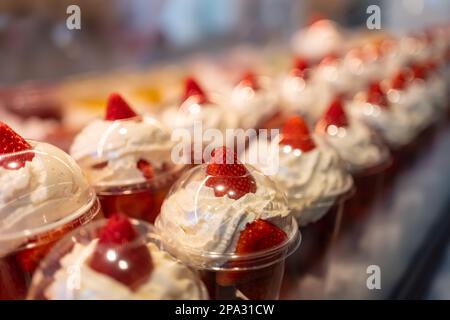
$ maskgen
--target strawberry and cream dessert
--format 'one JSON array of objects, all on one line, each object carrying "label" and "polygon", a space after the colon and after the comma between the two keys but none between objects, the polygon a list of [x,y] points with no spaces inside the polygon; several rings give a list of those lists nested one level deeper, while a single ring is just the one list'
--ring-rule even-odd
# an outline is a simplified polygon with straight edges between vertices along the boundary
[{"label": "strawberry and cream dessert", "polygon": [[180,103],[172,106],[168,106],[161,114],[161,119],[164,124],[172,130],[180,129],[184,129],[193,134],[195,126],[201,125],[202,130],[211,129],[217,129],[224,131],[228,126],[228,124],[225,110],[217,103],[210,98],[205,91],[193,77],[186,77],[184,85],[184,92],[182,97]]},{"label": "strawberry and cream dessert", "polygon": [[205,287],[195,272],[177,261],[166,252],[162,250],[152,227],[146,223],[135,220],[131,221],[123,215],[115,214],[107,220],[102,220],[80,229],[65,238],[54,248],[35,273],[28,297],[32,299],[67,300],[195,300],[208,298]]},{"label": "strawberry and cream dessert", "polygon": [[334,147],[346,164],[349,171],[355,175],[379,166],[384,164],[389,158],[389,152],[387,148],[378,141],[372,131],[362,122],[347,116],[343,102],[340,98],[335,98],[316,125],[316,133],[325,139],[328,144]]},{"label": "strawberry and cream dessert", "polygon": [[389,150],[378,138],[368,126],[356,118],[348,117],[342,101],[337,97],[331,104],[328,109],[316,125],[316,133],[322,137],[330,145],[335,148],[339,155],[345,163],[349,172],[353,175],[356,191],[351,200],[347,202],[346,215],[350,221],[352,216],[361,217],[375,199],[382,185],[383,177],[385,171],[389,165],[391,160]]},{"label": "strawberry and cream dessert", "polygon": [[175,142],[171,140],[170,131],[152,117],[141,116],[136,114],[120,95],[114,93],[109,96],[104,119],[97,119],[84,128],[76,137],[71,147],[70,153],[83,169],[90,183],[96,190],[106,216],[116,212],[122,212],[132,217],[152,222],[158,214],[162,201],[171,185],[175,181],[183,167],[174,163],[171,159],[171,153]]},{"label": "strawberry and cream dessert", "polygon": [[[270,157],[278,157],[279,168],[272,178],[287,195],[289,208],[297,219],[302,235],[302,245],[298,253],[289,260],[289,269],[291,273],[302,277],[315,270],[314,276],[316,281],[325,280],[325,273],[329,249],[338,232],[340,219],[344,202],[348,197],[353,185],[353,181],[335,150],[322,141],[320,137],[311,135],[306,123],[300,116],[290,116],[283,125],[280,137],[271,142],[280,144],[278,149],[273,148],[269,150],[277,150],[276,154],[269,154]],[[255,142],[250,147],[247,152],[251,155],[259,152],[260,144]]]},{"label": "strawberry and cream dessert", "polygon": [[90,187],[81,170],[77,165],[66,153],[51,145],[39,142],[25,140],[4,123],[0,122],[0,266],[0,299],[17,299],[24,298],[30,274],[34,271],[40,260],[45,256],[52,245],[67,232],[79,226],[92,220],[99,212],[99,206],[95,193]]},{"label": "strawberry and cream dessert", "polygon": [[417,135],[430,126],[436,119],[436,109],[433,103],[430,95],[427,91],[427,84],[424,79],[425,77],[425,70],[418,66],[414,66],[410,69],[405,68],[398,71],[389,82],[387,94],[388,101],[394,108],[400,112],[407,113],[410,118],[410,124],[415,130]]},{"label": "strawberry and cream dessert", "polygon": [[287,114],[292,113],[298,114],[305,118],[307,121],[312,123],[320,117],[320,108],[322,95],[319,94],[318,87],[311,79],[311,71],[308,60],[303,57],[299,56],[295,58],[292,70],[281,80],[280,87],[280,100],[284,110]]},{"label": "strawberry and cream dessert", "polygon": [[296,54],[304,56],[316,62],[317,61],[330,54],[335,53],[340,51],[344,42],[343,35],[338,25],[331,20],[323,19],[319,19],[311,24],[307,27],[296,32],[290,41],[293,49]]},{"label": "strawberry and cream dessert", "polygon": [[299,242],[298,228],[295,219],[290,215],[285,195],[272,180],[253,168],[238,162],[236,154],[227,148],[216,148],[210,162],[196,167],[185,173],[174,187],[162,206],[161,213],[155,224],[161,236],[164,248],[180,260],[200,271],[207,286],[211,297],[217,299],[277,299],[284,270],[284,260],[297,246]]},{"label": "strawberry and cream dessert", "polygon": [[241,78],[238,83],[231,92],[229,100],[224,107],[228,108],[230,123],[233,128],[251,129],[269,128],[278,112],[278,97],[276,91],[271,88],[268,78],[258,76],[251,71],[247,71]]}]

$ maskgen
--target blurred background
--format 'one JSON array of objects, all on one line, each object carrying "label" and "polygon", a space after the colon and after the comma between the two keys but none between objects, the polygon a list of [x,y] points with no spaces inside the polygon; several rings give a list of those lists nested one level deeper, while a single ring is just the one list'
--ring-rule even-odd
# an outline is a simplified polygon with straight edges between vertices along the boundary
[{"label": "blurred background", "polygon": [[[164,59],[171,59],[190,52],[219,50],[230,45],[244,42],[265,45],[274,42],[282,43],[297,29],[318,16],[328,17],[346,27],[356,28],[365,27],[367,17],[366,8],[373,3],[381,7],[381,30],[398,33],[420,30],[424,26],[445,21],[450,13],[450,2],[445,0],[329,0],[161,0],[1,0],[0,5],[0,84],[9,84],[30,79],[52,79],[78,73],[107,70],[126,66],[147,64]],[[66,7],[71,4],[79,5],[82,12],[82,30],[72,31],[66,28]]]}]

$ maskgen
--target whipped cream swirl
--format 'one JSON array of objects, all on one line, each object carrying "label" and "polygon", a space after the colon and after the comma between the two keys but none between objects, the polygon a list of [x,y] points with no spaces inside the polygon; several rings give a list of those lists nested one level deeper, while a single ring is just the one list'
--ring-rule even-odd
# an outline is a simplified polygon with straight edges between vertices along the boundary
[{"label": "whipped cream swirl", "polygon": [[351,115],[363,121],[381,135],[383,138],[391,147],[396,148],[409,144],[417,135],[420,131],[415,114],[411,112],[406,112],[395,106],[391,106],[387,109],[371,103],[360,101],[354,101],[349,105]]},{"label": "whipped cream swirl", "polygon": [[375,140],[375,137],[369,127],[359,120],[350,118],[348,126],[339,128],[333,127],[333,132],[331,132],[331,125],[328,129],[328,133],[326,135],[326,141],[335,148],[339,155],[346,163],[349,171],[353,174],[356,174],[366,169],[370,169],[381,165],[389,159],[389,152],[386,147]]}]

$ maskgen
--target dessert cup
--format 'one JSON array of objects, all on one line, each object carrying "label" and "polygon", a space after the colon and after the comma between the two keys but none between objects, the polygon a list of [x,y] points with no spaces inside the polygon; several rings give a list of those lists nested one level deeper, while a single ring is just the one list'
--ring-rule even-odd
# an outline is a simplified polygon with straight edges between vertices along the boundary
[{"label": "dessert cup", "polygon": [[351,225],[361,219],[372,205],[380,192],[384,174],[389,166],[391,161],[389,149],[383,144],[381,139],[366,125],[358,119],[354,118],[347,118],[344,108],[340,100],[335,100],[321,119],[316,126],[316,132],[323,137],[326,142],[335,149],[344,162],[348,171],[352,174],[354,181],[355,191],[352,198],[346,202],[342,224],[344,228]]},{"label": "dessert cup", "polygon": [[[109,98],[105,120],[97,119],[87,126],[77,135],[71,148],[71,154],[83,169],[90,183],[94,188],[100,200],[106,218],[115,213],[120,212],[134,218],[153,223],[160,210],[162,202],[169,189],[186,165],[172,161],[172,149],[176,144],[171,139],[171,133],[153,117],[137,116],[118,94],[112,94]],[[127,116],[116,119],[115,114],[127,114]]]},{"label": "dessert cup", "polygon": [[[260,151],[265,155],[265,159],[278,157],[278,161],[272,160],[272,164],[278,163],[278,167],[271,177],[286,194],[291,214],[296,218],[302,234],[302,245],[297,252],[288,258],[287,267],[291,274],[299,278],[313,276],[323,289],[325,285],[329,259],[329,249],[338,233],[344,203],[352,189],[353,183],[351,175],[347,172],[343,163],[335,150],[324,142],[320,137],[311,135],[305,121],[300,116],[291,116],[283,125],[281,134],[270,143],[279,146],[267,148],[262,142],[252,144],[248,151],[248,159],[254,158]],[[270,169],[261,162],[257,166],[263,173]],[[309,293],[305,292],[301,294],[307,295]]]},{"label": "dessert cup", "polygon": [[[128,220],[135,235],[131,240],[122,240],[118,243],[109,243],[111,235],[105,237],[105,229],[112,225],[114,237],[120,237],[121,230],[123,223],[119,220],[129,218],[114,216],[109,220],[103,219],[76,230],[62,239],[42,262],[35,274],[27,298],[37,300],[176,300],[180,299],[191,300],[208,300],[207,290],[196,272],[181,264],[162,249],[159,237],[152,225],[142,221],[132,219]],[[125,237],[128,237],[129,226],[125,230]]]},{"label": "dessert cup", "polygon": [[28,140],[29,149],[7,154],[0,155],[0,180],[6,188],[1,191],[0,204],[0,299],[21,299],[25,297],[31,276],[40,261],[57,241],[67,233],[80,226],[88,223],[99,215],[100,207],[94,191],[90,188],[80,169],[70,157],[59,149],[48,144]]},{"label": "dessert cup", "polygon": [[[185,173],[173,187],[163,206],[155,225],[160,234],[164,248],[177,258],[200,272],[212,299],[278,299],[284,268],[285,260],[300,244],[300,236],[295,218],[290,215],[285,196],[277,187],[274,182],[252,167],[232,162],[235,164],[222,164],[218,167],[212,167],[211,163],[198,166]],[[236,172],[240,171],[243,175],[225,175],[228,170]],[[262,248],[252,242],[257,239],[266,244]],[[220,176],[211,173],[217,169],[225,174]],[[215,149],[214,159],[221,152]],[[250,188],[245,193],[242,188]]]}]

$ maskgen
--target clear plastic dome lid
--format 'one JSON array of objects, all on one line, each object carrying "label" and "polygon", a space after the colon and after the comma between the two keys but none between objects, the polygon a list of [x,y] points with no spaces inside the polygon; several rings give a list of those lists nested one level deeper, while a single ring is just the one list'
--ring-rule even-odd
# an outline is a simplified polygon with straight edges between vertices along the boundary
[{"label": "clear plastic dome lid", "polygon": [[[297,225],[290,215],[285,194],[272,180],[251,166],[238,163],[235,153],[225,148],[219,148],[214,151],[211,162],[193,168],[185,173],[172,188],[163,204],[160,215],[155,224],[162,237],[166,249],[179,259],[198,268],[214,269],[229,268],[229,261],[246,259],[255,255],[262,259],[261,263],[274,263],[280,259],[279,250],[284,250],[288,247],[296,249],[298,238]],[[251,244],[252,240],[246,244],[246,234],[251,233],[261,239],[270,238],[271,233],[280,234],[279,239],[265,248],[247,250],[246,246]],[[267,251],[273,255],[267,256]],[[279,254],[276,260],[274,254]]]},{"label": "clear plastic dome lid", "polygon": [[171,158],[172,149],[175,143],[171,140],[171,132],[158,121],[151,117],[137,115],[119,95],[113,93],[109,99],[105,118],[95,120],[81,131],[74,140],[70,153],[83,169],[92,185],[99,191],[124,188],[135,188],[146,187],[146,184],[157,182],[167,175],[179,170],[182,166],[174,164]]},{"label": "clear plastic dome lid", "polygon": [[[18,147],[21,151],[0,154],[0,256],[16,250],[34,237],[55,229],[83,216],[87,212],[96,204],[96,196],[76,162],[67,154],[58,148],[48,144],[39,142],[21,140],[22,147]],[[18,135],[15,139],[21,139]]]},{"label": "clear plastic dome lid", "polygon": [[28,295],[28,299],[73,300],[125,300],[204,299],[208,298],[205,287],[195,272],[177,261],[166,252],[162,250],[158,236],[151,225],[141,221],[129,219],[121,215],[113,215],[108,220],[104,219],[95,222],[78,229],[68,235],[59,242],[42,262],[34,275]]}]

